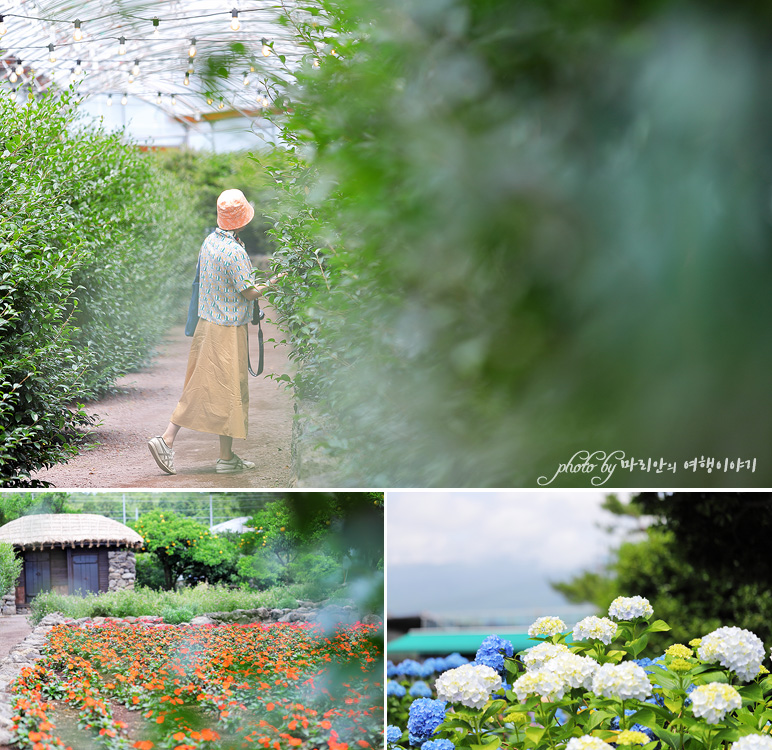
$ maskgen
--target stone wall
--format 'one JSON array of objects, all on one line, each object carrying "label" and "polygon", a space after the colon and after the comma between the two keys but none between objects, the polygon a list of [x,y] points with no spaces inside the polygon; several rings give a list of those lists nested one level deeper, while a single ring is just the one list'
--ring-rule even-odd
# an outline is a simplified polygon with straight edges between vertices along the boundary
[{"label": "stone wall", "polygon": [[108,550],[109,572],[109,591],[114,591],[124,589],[133,589],[136,577],[136,567],[135,554],[133,550],[126,549],[112,550]]},{"label": "stone wall", "polygon": [[0,615],[13,615],[17,614],[15,599],[15,588],[12,588],[8,593],[4,595],[0,601]]}]

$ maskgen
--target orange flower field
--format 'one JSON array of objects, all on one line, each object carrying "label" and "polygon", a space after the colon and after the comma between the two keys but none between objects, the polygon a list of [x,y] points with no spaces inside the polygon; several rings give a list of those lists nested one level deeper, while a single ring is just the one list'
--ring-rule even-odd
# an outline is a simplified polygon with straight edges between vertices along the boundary
[{"label": "orange flower field", "polygon": [[[383,690],[380,627],[357,623],[326,635],[319,625],[300,623],[204,626],[147,625],[109,622],[84,628],[65,625],[52,628],[43,659],[23,671],[14,686],[15,726],[20,746],[34,750],[86,746],[84,731],[79,733],[74,724],[92,735],[89,746],[130,750],[218,748],[266,748],[272,750],[353,750],[357,748],[380,748],[383,743]],[[83,741],[65,736],[67,728]]]}]

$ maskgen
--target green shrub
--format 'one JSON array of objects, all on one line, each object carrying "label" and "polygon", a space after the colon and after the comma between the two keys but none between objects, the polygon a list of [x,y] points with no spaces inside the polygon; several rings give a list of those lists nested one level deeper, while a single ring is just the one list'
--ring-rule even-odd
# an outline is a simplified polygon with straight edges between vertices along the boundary
[{"label": "green shrub", "polygon": [[15,584],[22,570],[22,560],[16,556],[14,549],[12,545],[4,542],[0,542],[0,598],[6,594]]},{"label": "green shrub", "polygon": [[143,364],[189,288],[201,227],[187,206],[188,198],[181,184],[154,169],[148,158],[116,136],[94,129],[75,129],[76,107],[69,92],[59,99],[51,97],[17,106],[4,94],[0,98],[0,277],[0,486],[27,485],[31,471],[65,460],[76,452],[80,429],[91,421],[79,403],[112,387],[116,377]]}]

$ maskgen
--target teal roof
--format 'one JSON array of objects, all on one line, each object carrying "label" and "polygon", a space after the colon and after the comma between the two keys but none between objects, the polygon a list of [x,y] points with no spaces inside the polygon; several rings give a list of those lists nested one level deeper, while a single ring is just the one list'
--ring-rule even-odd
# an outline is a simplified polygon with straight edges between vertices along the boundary
[{"label": "teal roof", "polygon": [[536,645],[539,641],[529,638],[527,632],[515,632],[505,629],[492,628],[478,631],[474,630],[442,631],[430,629],[425,630],[415,629],[400,637],[388,643],[387,648],[390,659],[396,654],[445,655],[453,652],[468,653],[475,653],[485,637],[494,633],[511,642],[516,653]]}]

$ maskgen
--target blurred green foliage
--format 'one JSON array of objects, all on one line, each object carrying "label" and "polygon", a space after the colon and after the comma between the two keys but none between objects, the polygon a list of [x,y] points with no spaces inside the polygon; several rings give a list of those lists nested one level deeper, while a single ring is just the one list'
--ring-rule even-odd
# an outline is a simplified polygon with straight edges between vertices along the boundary
[{"label": "blurred green foliage", "polygon": [[0,486],[28,485],[30,472],[66,459],[76,451],[80,431],[90,420],[79,404],[110,389],[118,376],[144,364],[189,287],[195,255],[191,250],[200,234],[196,217],[188,207],[184,184],[153,168],[149,160],[115,134],[75,128],[76,106],[69,91],[57,99],[50,97],[17,107],[8,96],[0,96],[0,364]]},{"label": "blurred green foliage", "polygon": [[772,497],[771,493],[701,492],[677,492],[673,493],[641,493],[633,498],[629,506],[619,504],[612,498],[603,506],[615,515],[642,518],[644,530],[618,547],[604,571],[587,571],[569,581],[552,585],[572,602],[592,602],[603,614],[616,596],[642,595],[650,600],[657,618],[665,619],[673,629],[668,639],[652,636],[652,653],[665,642],[679,641],[683,643],[702,636],[721,626],[738,626],[752,631],[769,646],[772,642],[772,593],[769,589],[772,562],[765,554],[772,525]]},{"label": "blurred green foliage", "polygon": [[[683,462],[693,457],[760,459],[755,473],[685,472],[667,475],[669,485],[769,485],[772,466],[765,458],[772,448],[772,401],[767,384],[772,358],[767,322],[771,319],[770,182],[772,162],[768,7],[759,3],[599,2],[479,0],[321,0],[304,4],[314,15],[286,17],[309,50],[294,87],[278,100],[287,152],[284,163],[261,159],[276,181],[275,268],[290,271],[273,300],[284,318],[300,368],[292,381],[300,397],[315,399],[338,427],[329,443],[344,459],[341,481],[356,486],[533,486],[580,450],[623,450],[630,456]],[[651,483],[651,474],[632,471],[623,481],[631,486]],[[584,481],[570,474],[562,484]]]}]

